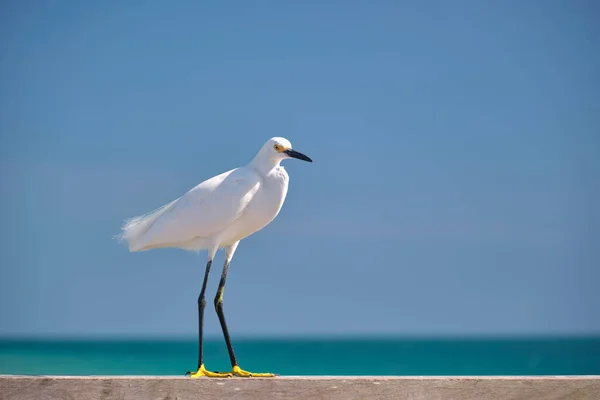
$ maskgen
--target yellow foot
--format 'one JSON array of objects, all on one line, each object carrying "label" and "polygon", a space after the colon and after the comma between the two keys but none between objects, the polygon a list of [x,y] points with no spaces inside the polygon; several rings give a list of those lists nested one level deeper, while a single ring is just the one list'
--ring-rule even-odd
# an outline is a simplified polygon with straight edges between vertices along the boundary
[{"label": "yellow foot", "polygon": [[215,378],[224,378],[231,377],[233,373],[225,372],[227,373],[209,371],[205,369],[204,364],[202,364],[196,373],[189,372],[185,375],[189,375],[192,378],[208,377]]},{"label": "yellow foot", "polygon": [[254,373],[243,370],[238,366],[234,366],[232,370],[232,374],[235,376],[240,377],[275,377],[276,375],[272,373]]}]

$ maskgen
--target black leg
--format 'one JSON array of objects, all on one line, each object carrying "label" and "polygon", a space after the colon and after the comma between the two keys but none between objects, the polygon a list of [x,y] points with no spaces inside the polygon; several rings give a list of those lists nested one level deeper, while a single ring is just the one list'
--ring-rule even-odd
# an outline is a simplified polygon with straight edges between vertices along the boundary
[{"label": "black leg", "polygon": [[198,298],[198,366],[199,370],[203,363],[203,324],[204,310],[206,305],[205,294],[206,289],[211,266],[213,260],[209,260],[207,263],[203,283],[202,288]]},{"label": "black leg", "polygon": [[220,378],[232,376],[232,373],[226,373],[214,372],[206,370],[204,366],[203,353],[203,328],[204,310],[206,305],[205,294],[212,261],[211,259],[207,263],[202,288],[198,298],[198,368],[197,372],[191,372],[185,373],[193,378],[206,377],[215,377]]},{"label": "black leg", "polygon": [[232,367],[239,366],[234,352],[225,318],[223,311],[223,300],[224,288],[226,280],[228,270],[229,266],[229,261],[226,260],[224,266],[216,296],[215,295],[214,303],[215,307],[220,323],[227,346]]},{"label": "black leg", "polygon": [[228,350],[232,368],[232,375],[240,377],[272,377],[276,375],[269,373],[253,373],[243,370],[239,367],[237,359],[234,352],[224,314],[223,309],[223,299],[224,291],[229,265],[231,260],[239,243],[239,241],[225,248],[225,261],[218,289],[214,301],[215,308],[219,319]]}]

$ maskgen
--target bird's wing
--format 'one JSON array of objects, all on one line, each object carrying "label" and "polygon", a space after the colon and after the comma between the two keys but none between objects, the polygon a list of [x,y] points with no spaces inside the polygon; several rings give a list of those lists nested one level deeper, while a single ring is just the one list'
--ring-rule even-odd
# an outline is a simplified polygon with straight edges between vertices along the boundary
[{"label": "bird's wing", "polygon": [[247,168],[238,168],[214,177],[198,185],[170,205],[152,224],[144,235],[140,245],[145,248],[155,247],[186,242],[196,238],[202,238],[209,237],[218,233],[239,218],[260,186],[260,179],[257,173]]}]

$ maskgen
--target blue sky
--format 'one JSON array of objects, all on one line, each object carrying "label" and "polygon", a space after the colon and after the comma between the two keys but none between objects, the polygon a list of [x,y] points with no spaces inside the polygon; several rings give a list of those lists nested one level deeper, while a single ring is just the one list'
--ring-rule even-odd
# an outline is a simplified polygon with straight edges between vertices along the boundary
[{"label": "blue sky", "polygon": [[[225,300],[226,315],[233,335],[373,334],[415,335],[600,333],[600,245],[600,52],[599,7],[592,1],[530,1],[225,2],[5,1],[0,8],[0,219],[0,335],[136,336],[195,335],[197,302],[206,256],[167,248],[133,255],[112,239],[124,219],[149,211],[177,197],[202,180],[249,161],[267,138],[283,135],[315,163],[285,162],[291,177],[289,196],[278,218],[267,228],[242,242],[230,269]],[[209,285],[210,298],[216,289],[223,256],[218,257]],[[212,308],[207,315],[207,335],[221,334]]]}]

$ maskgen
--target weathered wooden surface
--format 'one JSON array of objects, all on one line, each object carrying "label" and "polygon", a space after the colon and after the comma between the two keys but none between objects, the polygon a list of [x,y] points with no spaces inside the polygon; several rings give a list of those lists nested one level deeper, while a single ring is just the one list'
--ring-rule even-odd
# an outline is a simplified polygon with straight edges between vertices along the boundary
[{"label": "weathered wooden surface", "polygon": [[39,376],[0,376],[0,400],[34,399],[39,400],[62,399],[120,399],[125,400],[156,399],[305,399],[347,400],[352,399],[399,399],[424,400],[435,399],[480,400],[521,399],[534,400],[539,399],[550,400],[555,399],[600,400],[600,376],[576,377],[288,377],[266,378],[193,379],[173,377],[61,377]]}]

